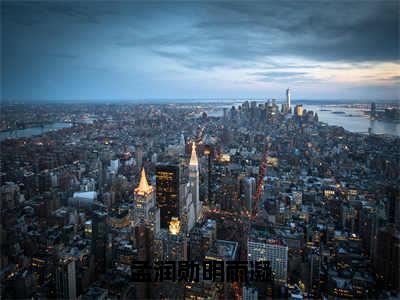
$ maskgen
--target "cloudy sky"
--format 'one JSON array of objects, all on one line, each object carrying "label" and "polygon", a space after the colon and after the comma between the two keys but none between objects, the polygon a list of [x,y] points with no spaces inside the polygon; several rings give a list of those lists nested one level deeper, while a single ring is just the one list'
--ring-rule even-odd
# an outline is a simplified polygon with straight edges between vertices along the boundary
[{"label": "cloudy sky", "polygon": [[185,2],[170,1],[164,2],[59,2],[2,2],[2,99],[17,100],[39,99],[44,100],[105,100],[207,98],[283,98],[285,89],[291,86],[294,99],[399,99],[400,68],[399,39],[399,1],[289,1],[235,2],[229,1],[199,2],[195,1]]}]

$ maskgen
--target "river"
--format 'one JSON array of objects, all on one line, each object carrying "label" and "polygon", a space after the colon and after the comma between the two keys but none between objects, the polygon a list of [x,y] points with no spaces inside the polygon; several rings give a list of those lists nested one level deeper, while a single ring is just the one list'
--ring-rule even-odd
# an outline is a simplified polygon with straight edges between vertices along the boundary
[{"label": "river", "polygon": [[[400,123],[384,121],[385,120],[372,120],[359,109],[336,106],[305,105],[302,106],[308,110],[312,110],[317,113],[320,121],[332,125],[341,126],[345,129],[351,132],[356,132],[367,133],[369,128],[371,128],[372,133],[379,134],[385,134],[389,135],[400,136]],[[338,114],[332,112],[344,112],[344,114]]]},{"label": "river", "polygon": [[64,123],[58,122],[60,123],[54,123],[45,125],[42,127],[35,127],[17,130],[10,131],[0,132],[0,141],[2,141],[8,138],[15,138],[30,137],[40,135],[50,131],[54,131],[59,130],[64,128],[68,128],[72,127],[72,123]]},{"label": "river", "polygon": [[[366,133],[370,127],[373,134],[385,134],[400,137],[400,123],[390,122],[382,120],[370,120],[360,109],[337,106],[325,105],[313,105],[303,104],[304,109],[311,110],[317,113],[320,121],[332,125],[341,126],[345,129],[351,132]],[[0,142],[8,138],[17,138],[37,136],[50,131],[55,131],[60,129],[72,127],[72,123],[63,123],[59,122],[45,125],[42,127],[36,127],[23,129],[19,130],[0,132]],[[210,116],[222,116],[224,107],[230,108],[232,104],[217,105],[215,106],[211,104],[210,109],[205,109]],[[334,112],[345,112],[342,114],[332,113]],[[237,101],[235,105],[240,104]]]}]

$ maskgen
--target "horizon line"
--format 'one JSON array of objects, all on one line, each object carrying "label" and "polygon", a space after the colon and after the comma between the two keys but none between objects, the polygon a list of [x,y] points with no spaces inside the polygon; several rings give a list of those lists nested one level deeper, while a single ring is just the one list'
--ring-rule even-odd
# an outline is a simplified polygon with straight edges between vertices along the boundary
[{"label": "horizon line", "polygon": [[[203,103],[212,102],[218,103],[219,102],[251,101],[262,101],[275,100],[279,102],[282,101],[286,101],[286,98],[263,97],[264,98],[256,97],[243,97],[231,98],[233,97],[226,98],[224,97],[210,98],[204,97],[206,98],[143,98],[121,99],[23,99],[12,99],[0,100],[0,104],[28,104],[32,103],[53,104],[61,103],[66,104],[70,103],[79,104],[108,103],[118,103],[125,102],[143,104],[146,102],[150,104],[155,102],[172,103],[170,104],[179,103],[195,103],[199,101]],[[297,99],[292,99],[291,102],[298,102],[302,101],[309,102],[317,101],[322,102],[327,102],[331,101],[342,102],[351,101],[360,103],[363,102],[377,102],[396,103],[400,103],[400,99],[390,99],[368,98],[322,98],[318,99],[301,98]]]}]

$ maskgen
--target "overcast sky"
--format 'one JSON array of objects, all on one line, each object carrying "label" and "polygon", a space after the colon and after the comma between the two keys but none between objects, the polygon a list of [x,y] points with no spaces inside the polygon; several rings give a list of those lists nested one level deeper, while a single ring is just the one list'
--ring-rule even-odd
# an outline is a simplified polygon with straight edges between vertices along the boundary
[{"label": "overcast sky", "polygon": [[293,99],[399,99],[400,68],[399,51],[399,1],[311,1],[215,2],[117,2],[2,2],[2,99],[15,100],[111,100],[199,98],[283,98],[287,87],[292,88]]}]

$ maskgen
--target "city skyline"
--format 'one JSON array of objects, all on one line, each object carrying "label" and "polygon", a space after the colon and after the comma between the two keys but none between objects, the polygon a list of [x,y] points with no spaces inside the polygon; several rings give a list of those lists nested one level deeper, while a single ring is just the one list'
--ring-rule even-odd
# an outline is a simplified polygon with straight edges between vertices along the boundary
[{"label": "city skyline", "polygon": [[0,3],[2,24],[0,122],[0,299],[159,299],[224,299],[247,300],[278,299],[296,300],[317,299],[400,299],[400,39],[400,0],[282,0],[248,1],[226,0],[202,1],[84,0],[30,1],[8,0]]},{"label": "city skyline", "polygon": [[314,2],[249,3],[227,2],[150,2],[55,2],[2,2],[2,78],[3,91],[1,100],[82,101],[104,100],[185,99],[273,98],[284,99],[284,90],[289,87],[294,91],[292,97],[294,101],[301,99],[318,99],[399,100],[399,70],[398,18],[399,1],[377,2],[373,1],[330,3],[324,1]]}]

